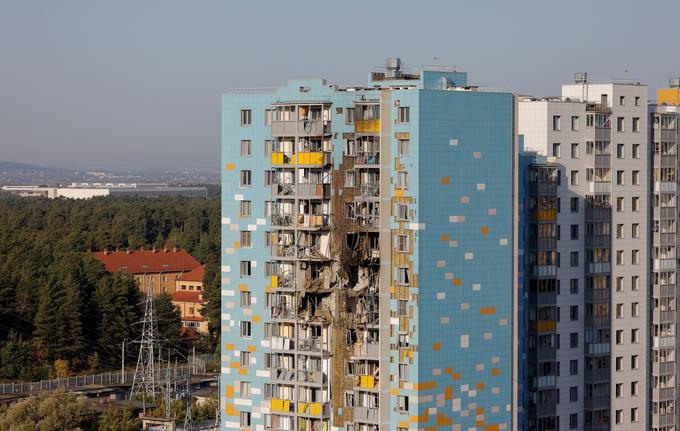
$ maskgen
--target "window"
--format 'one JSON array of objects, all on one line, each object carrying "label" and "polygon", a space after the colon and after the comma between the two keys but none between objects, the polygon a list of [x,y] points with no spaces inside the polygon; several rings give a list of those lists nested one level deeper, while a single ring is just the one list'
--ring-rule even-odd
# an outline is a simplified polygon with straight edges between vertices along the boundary
[{"label": "window", "polygon": [[355,396],[354,392],[348,391],[346,391],[345,394],[345,407],[351,407],[355,406]]},{"label": "window", "polygon": [[409,303],[405,300],[398,300],[398,315],[401,316],[407,316],[408,314],[407,307],[407,303]]},{"label": "window", "polygon": [[561,117],[557,115],[556,115],[554,116],[553,117],[553,131],[560,131],[561,129]]},{"label": "window", "polygon": [[625,148],[624,144],[617,144],[616,148],[617,148],[616,153],[617,159],[624,159],[625,157]]},{"label": "window", "polygon": [[624,185],[625,183],[625,175],[623,170],[618,170],[616,174],[616,184],[619,185]]},{"label": "window", "polygon": [[640,99],[642,99],[638,96],[636,96],[635,99],[635,106],[640,106]]},{"label": "window", "polygon": [[249,307],[252,305],[251,300],[251,292],[249,291],[241,291],[240,294],[240,299],[241,307]]},{"label": "window", "polygon": [[354,124],[355,122],[355,115],[356,113],[355,108],[346,108],[345,114],[345,120],[346,124]]},{"label": "window", "polygon": [[399,381],[408,381],[408,365],[406,364],[399,364]]},{"label": "window", "polygon": [[640,185],[640,171],[638,170],[633,170],[632,173],[632,185]]},{"label": "window", "polygon": [[586,182],[593,182],[594,180],[594,169],[592,168],[586,168]]},{"label": "window", "polygon": [[633,396],[638,396],[639,394],[639,385],[638,381],[632,381],[630,384],[630,395]]},{"label": "window", "polygon": [[570,294],[578,294],[579,288],[579,280],[577,279],[570,279]]},{"label": "window", "polygon": [[249,140],[241,140],[241,156],[250,156],[251,154],[251,141]]},{"label": "window", "polygon": [[574,332],[570,333],[570,348],[578,348],[578,334],[577,332]]},{"label": "window", "polygon": [[579,253],[577,252],[570,252],[570,266],[573,267],[578,267],[579,261]]},{"label": "window", "polygon": [[624,265],[625,263],[624,255],[624,251],[622,250],[617,250],[616,255],[616,264],[619,265]]},{"label": "window", "polygon": [[579,211],[579,198],[577,197],[574,197],[570,198],[570,211],[573,213],[578,213]]},{"label": "window", "polygon": [[622,292],[623,290],[623,277],[617,277],[616,280],[616,291],[618,292]]},{"label": "window", "polygon": [[624,198],[622,197],[617,197],[617,201],[616,208],[617,212],[623,212],[625,209],[624,202]]},{"label": "window", "polygon": [[616,309],[615,307],[616,313],[616,318],[623,318],[623,304],[619,303],[620,304],[616,304]]},{"label": "window", "polygon": [[397,188],[400,188],[404,189],[408,188],[408,172],[400,171],[398,174]]},{"label": "window", "polygon": [[240,216],[243,217],[247,217],[251,216],[251,201],[245,200],[241,201],[240,202]]},{"label": "window", "polygon": [[617,383],[615,386],[615,397],[617,398],[621,398],[623,395],[623,384],[621,383]]},{"label": "window", "polygon": [[631,369],[636,370],[639,368],[639,356],[637,355],[631,355]]},{"label": "window", "polygon": [[615,334],[615,341],[617,345],[623,344],[623,330],[617,330]]},{"label": "window", "polygon": [[631,264],[635,265],[639,264],[639,250],[635,249],[631,251]]},{"label": "window", "polygon": [[624,364],[623,357],[621,356],[619,356],[615,358],[615,370],[618,371],[622,371],[624,368]]},{"label": "window", "polygon": [[265,109],[264,121],[264,125],[266,126],[270,126],[271,125],[272,117],[272,110],[270,109]]},{"label": "window", "polygon": [[250,366],[250,364],[251,352],[247,351],[241,351],[240,354],[240,366],[245,367]]},{"label": "window", "polygon": [[577,429],[578,427],[578,415],[577,413],[573,413],[569,415],[569,429]]},{"label": "window", "polygon": [[398,122],[401,123],[409,123],[410,121],[410,108],[408,107],[399,107],[398,110]]},{"label": "window", "polygon": [[580,156],[579,148],[579,144],[577,143],[572,143],[571,146],[571,158],[574,159],[578,159]]},{"label": "window", "polygon": [[271,154],[273,147],[273,140],[265,140],[264,143],[264,153],[265,157],[269,157]]},{"label": "window", "polygon": [[635,159],[639,159],[640,157],[640,144],[633,144],[632,149],[632,158]]},{"label": "window", "polygon": [[409,237],[406,235],[397,235],[396,241],[397,243],[397,248],[398,252],[409,252]]},{"label": "window", "polygon": [[636,344],[634,343],[639,343],[639,329],[631,329],[631,343]]},{"label": "window", "polygon": [[241,337],[246,337],[248,338],[252,336],[251,327],[251,322],[249,321],[241,321],[240,324],[240,333]]},{"label": "window", "polygon": [[570,239],[573,240],[578,240],[579,238],[579,225],[577,224],[572,224],[570,227]]},{"label": "window", "polygon": [[401,412],[408,412],[409,406],[408,396],[397,396],[397,410]]},{"label": "window", "polygon": [[552,156],[555,157],[560,158],[560,144],[558,143],[553,143],[553,147]]},{"label": "window", "polygon": [[404,221],[408,220],[408,208],[407,204],[397,204],[397,219],[400,221]]},{"label": "window", "polygon": [[248,277],[252,276],[251,267],[251,261],[241,261],[240,264],[240,274],[241,278]]},{"label": "window", "polygon": [[241,170],[240,173],[240,186],[243,187],[250,187],[252,184],[252,175],[250,170]]},{"label": "window", "polygon": [[573,186],[577,186],[579,182],[579,171],[577,170],[574,170],[570,171],[570,184]]},{"label": "window", "polygon": [[615,411],[615,423],[618,424],[622,424],[623,422],[623,410],[620,409]]},{"label": "window", "polygon": [[570,321],[578,321],[578,306],[576,305],[572,306],[570,306]]},{"label": "window", "polygon": [[398,156],[408,156],[409,152],[409,140],[407,139],[398,139],[397,144],[397,152]]},{"label": "window", "polygon": [[577,116],[572,116],[571,119],[571,130],[574,131],[579,131],[580,127],[579,121],[579,117]]},{"label": "window", "polygon": [[570,375],[578,375],[578,360],[577,360],[573,359],[575,360],[570,360]]},{"label": "window", "polygon": [[561,240],[561,225],[556,225],[556,238],[558,241]]},{"label": "window", "polygon": [[637,212],[640,211],[639,200],[641,199],[638,197],[632,197],[632,210],[633,212]]},{"label": "window", "polygon": [[239,383],[240,395],[243,398],[249,397],[251,394],[251,383],[246,381],[242,381]]},{"label": "window", "polygon": [[631,290],[634,291],[639,291],[639,276],[632,276],[631,279]]},{"label": "window", "polygon": [[572,386],[571,388],[570,386],[569,397],[569,401],[572,402],[577,402],[578,400],[578,387],[574,386]]},{"label": "window", "polygon": [[623,239],[624,237],[624,225],[622,224],[617,224],[616,227],[616,238],[619,239]]},{"label": "window", "polygon": [[240,234],[240,246],[244,248],[251,248],[252,246],[252,232],[250,231],[241,231]]},{"label": "window", "polygon": [[243,411],[239,413],[240,417],[240,427],[243,428],[250,427],[251,425],[251,413],[249,412]]},{"label": "window", "polygon": [[634,117],[632,121],[632,128],[634,133],[639,133],[640,131],[640,118],[636,117]]},{"label": "window", "polygon": [[397,268],[397,284],[402,285],[409,285],[410,281],[410,279],[409,268],[399,267],[401,268]]},{"label": "window", "polygon": [[346,171],[345,184],[346,187],[354,187],[355,185],[355,172],[353,171],[348,171],[350,170]]},{"label": "window", "polygon": [[274,172],[270,170],[265,170],[265,186],[268,187],[272,185],[274,180],[274,176],[275,176]]},{"label": "window", "polygon": [[635,423],[639,421],[638,412],[638,408],[631,408],[630,411],[630,421],[633,423]]},{"label": "window", "polygon": [[247,109],[244,109],[240,111],[241,117],[241,124],[242,126],[251,124],[251,110]]},{"label": "window", "polygon": [[625,126],[625,122],[624,117],[617,117],[617,132],[623,132],[625,131],[624,124]]},{"label": "window", "polygon": [[631,316],[634,317],[639,317],[639,303],[637,302],[633,302],[631,305]]}]

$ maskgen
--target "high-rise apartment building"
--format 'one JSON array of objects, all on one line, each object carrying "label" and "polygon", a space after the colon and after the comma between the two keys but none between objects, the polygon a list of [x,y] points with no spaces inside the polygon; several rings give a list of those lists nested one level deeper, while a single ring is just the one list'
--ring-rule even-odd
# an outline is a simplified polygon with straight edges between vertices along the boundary
[{"label": "high-rise apartment building", "polygon": [[[676,261],[667,259],[674,252],[670,242],[658,243],[662,238],[653,229],[661,215],[652,204],[675,188],[675,183],[659,182],[657,176],[650,176],[655,159],[648,142],[647,87],[636,82],[593,83],[580,74],[574,83],[562,86],[562,98],[520,98],[518,132],[523,138],[524,152],[550,157],[532,162],[522,176],[528,188],[523,202],[526,207],[525,275],[524,281],[526,328],[524,393],[526,402],[524,420],[529,430],[583,429],[590,430],[610,430],[669,429],[656,426],[652,407],[660,394],[653,389],[655,369],[649,370],[649,360],[667,340],[658,341],[669,333],[662,322],[654,323],[653,305],[658,298],[650,294],[650,280]],[[649,328],[656,328],[658,334],[649,338]]]},{"label": "high-rise apartment building", "polygon": [[516,134],[516,100],[513,95],[469,86],[466,74],[452,69],[432,68],[405,74],[398,59],[389,59],[384,72],[372,72],[367,86],[341,88],[319,80],[293,81],[276,89],[230,90],[222,98],[222,161],[224,166],[222,196],[222,429],[320,431],[445,430],[508,430],[516,428],[518,331],[517,312],[518,158]]}]

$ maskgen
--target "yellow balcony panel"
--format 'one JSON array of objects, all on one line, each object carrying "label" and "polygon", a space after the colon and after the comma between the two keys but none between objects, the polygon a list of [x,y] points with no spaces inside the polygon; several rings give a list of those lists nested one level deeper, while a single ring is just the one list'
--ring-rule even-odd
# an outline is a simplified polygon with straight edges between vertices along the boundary
[{"label": "yellow balcony panel", "polygon": [[301,152],[297,154],[297,164],[301,165],[305,165],[324,166],[326,159],[323,152]]},{"label": "yellow balcony panel", "polygon": [[271,276],[271,286],[274,288],[278,287],[278,276],[274,275],[276,276]]},{"label": "yellow balcony panel", "polygon": [[366,375],[362,375],[360,378],[360,387],[363,388],[374,389],[376,386],[376,380],[374,376]]},{"label": "yellow balcony panel", "polygon": [[310,406],[310,414],[313,415],[321,415],[322,411],[322,404],[320,403],[311,403]]},{"label": "yellow balcony panel", "polygon": [[556,210],[536,210],[532,212],[532,220],[547,221],[556,220]]},{"label": "yellow balcony panel", "polygon": [[360,133],[376,133],[380,132],[380,120],[355,120],[355,132]]},{"label": "yellow balcony panel", "polygon": [[291,402],[288,400],[273,398],[271,400],[271,409],[272,411],[283,412],[290,412],[291,410],[290,411]]},{"label": "yellow balcony panel", "polygon": [[295,154],[286,154],[282,152],[273,152],[271,155],[271,161],[272,165],[295,165]]},{"label": "yellow balcony panel", "polygon": [[556,329],[556,321],[554,320],[540,320],[535,322],[535,325],[536,331],[540,333],[545,332],[554,332]]}]

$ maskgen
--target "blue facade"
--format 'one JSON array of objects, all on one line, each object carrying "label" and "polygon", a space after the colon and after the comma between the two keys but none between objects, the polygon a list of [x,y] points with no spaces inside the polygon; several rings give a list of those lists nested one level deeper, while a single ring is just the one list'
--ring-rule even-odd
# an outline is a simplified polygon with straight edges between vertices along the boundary
[{"label": "blue facade", "polygon": [[[389,283],[379,288],[389,290],[389,314],[381,321],[390,323],[387,366],[392,376],[400,375],[400,364],[409,365],[407,381],[382,376],[380,390],[391,405],[381,407],[380,429],[466,430],[471,429],[499,430],[512,429],[514,359],[513,319],[515,278],[513,233],[516,175],[513,95],[502,93],[491,93],[441,88],[444,77],[449,86],[467,86],[466,73],[424,71],[418,80],[373,81],[384,88],[403,86],[407,89],[341,91],[320,81],[294,81],[277,89],[224,94],[222,101],[222,314],[222,429],[265,429],[265,415],[270,413],[263,387],[272,381],[264,358],[270,347],[264,329],[271,312],[265,305],[265,294],[273,290],[271,277],[265,275],[265,262],[271,260],[270,248],[265,246],[265,232],[270,229],[270,220],[265,215],[265,201],[271,200],[271,188],[265,185],[265,171],[272,169],[272,160],[264,151],[264,141],[271,139],[271,128],[265,125],[265,110],[278,102],[330,102],[334,169],[342,162],[346,146],[345,135],[355,132],[355,125],[346,123],[346,109],[363,100],[381,100],[382,123],[379,135],[382,142],[389,142],[389,161],[380,179],[388,184],[391,213],[379,215],[385,221],[379,235],[389,235],[392,245],[398,235],[410,237],[411,246],[407,254],[381,249],[380,256],[390,256]],[[406,285],[397,286],[397,271],[408,267],[410,276]],[[241,231],[252,231],[252,247],[246,248],[239,243]],[[240,187],[241,170],[252,171],[252,186]],[[412,217],[408,221],[397,217],[397,205],[406,205]],[[241,140],[252,141],[252,155],[241,156]],[[240,271],[241,261],[251,262],[252,274],[242,278]],[[240,322],[251,322],[252,336],[241,337]],[[240,396],[239,382],[248,380],[251,388],[248,397]],[[243,200],[252,202],[250,216],[239,217]],[[250,292],[251,306],[241,307],[239,299],[242,291]],[[240,412],[250,412],[250,427],[240,427]],[[251,110],[251,125],[240,125],[243,109]],[[400,108],[409,107],[409,121],[398,121]],[[398,153],[398,139],[408,140],[408,152]],[[408,315],[397,317],[397,310],[405,300]],[[249,352],[249,363],[243,364],[241,352]],[[407,187],[397,179],[407,172]],[[408,396],[407,409],[399,409],[404,400]],[[333,430],[349,429],[330,423]]]}]

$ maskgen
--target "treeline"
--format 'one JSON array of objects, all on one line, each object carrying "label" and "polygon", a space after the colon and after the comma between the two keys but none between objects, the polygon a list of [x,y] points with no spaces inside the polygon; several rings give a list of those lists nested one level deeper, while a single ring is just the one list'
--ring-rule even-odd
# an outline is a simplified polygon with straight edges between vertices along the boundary
[{"label": "treeline", "polygon": [[[104,197],[87,200],[54,200],[17,197],[0,193],[0,380],[31,380],[79,372],[115,368],[120,365],[121,343],[136,339],[141,331],[142,305],[143,300],[133,280],[125,274],[110,274],[87,252],[108,249],[127,249],[176,247],[187,249],[197,260],[207,264],[206,300],[213,299],[204,311],[208,316],[219,320],[220,199],[176,198],[149,199]],[[186,354],[189,347],[184,339],[179,337],[180,315],[165,294],[158,298],[156,306],[159,319],[159,332],[175,350]],[[219,325],[216,321],[209,324],[214,334],[199,348],[208,349],[215,345]],[[134,360],[134,348],[131,344],[128,349],[128,360]]]}]

